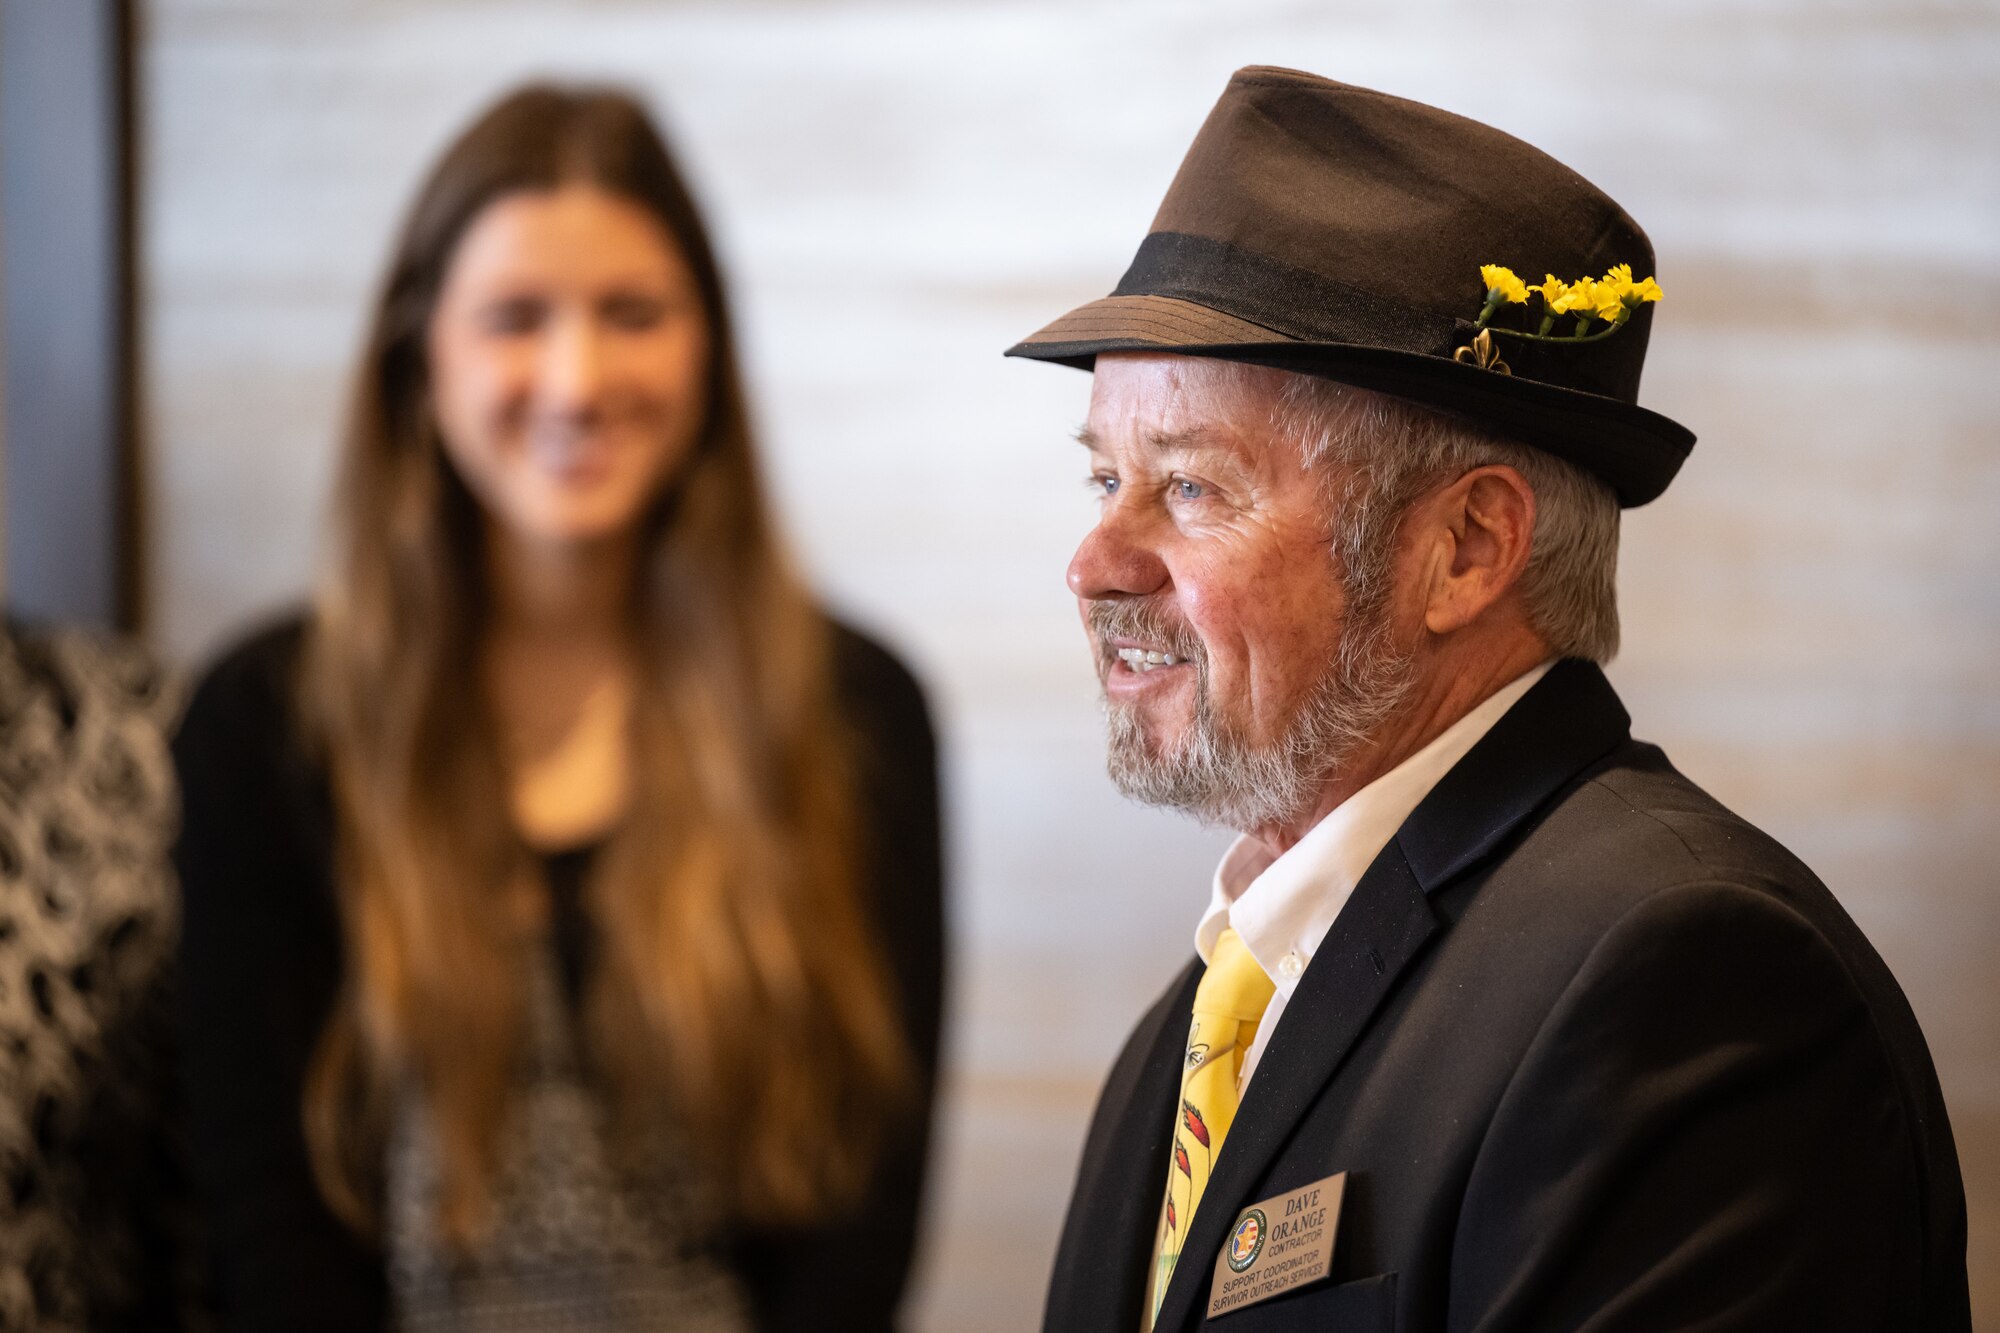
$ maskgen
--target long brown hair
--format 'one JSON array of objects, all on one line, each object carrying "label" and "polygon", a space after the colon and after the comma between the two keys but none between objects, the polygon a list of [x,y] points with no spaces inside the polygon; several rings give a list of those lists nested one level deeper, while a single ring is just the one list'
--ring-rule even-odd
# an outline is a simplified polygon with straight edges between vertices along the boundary
[{"label": "long brown hair", "polygon": [[641,106],[617,91],[530,86],[504,98],[456,140],[421,188],[377,303],[347,420],[331,557],[313,612],[301,685],[306,724],[328,767],[336,815],[347,971],[305,1089],[305,1131],[322,1191],[340,1214],[364,1228],[377,1218],[387,1120],[400,1088],[421,1087],[434,1118],[442,1159],[441,1228],[461,1242],[475,1233],[486,1209],[498,1131],[524,1038],[520,975],[534,933],[508,905],[509,887],[534,882],[536,861],[511,825],[494,720],[473,681],[485,620],[479,507],[444,456],[428,403],[425,333],[455,244],[482,209],[507,194],[586,183],[644,206],[667,228],[697,278],[711,335],[707,419],[689,459],[647,519],[633,613],[639,668],[631,731],[632,797],[621,826],[595,859],[588,900],[603,946],[586,1007],[593,1059],[609,1073],[622,1126],[671,1120],[740,1220],[785,1223],[825,1214],[857,1190],[911,1069],[887,974],[862,910],[852,749],[833,692],[829,627],[781,555],[759,482],[718,267],[693,201]]}]

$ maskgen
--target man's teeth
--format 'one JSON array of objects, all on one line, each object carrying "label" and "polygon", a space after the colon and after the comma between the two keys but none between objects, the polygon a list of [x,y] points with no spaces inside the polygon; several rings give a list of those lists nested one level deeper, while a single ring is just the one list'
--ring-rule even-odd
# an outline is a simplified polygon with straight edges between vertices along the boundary
[{"label": "man's teeth", "polygon": [[1143,673],[1157,667],[1181,664],[1188,659],[1158,651],[1133,648],[1123,648],[1118,650],[1118,657],[1132,670]]}]

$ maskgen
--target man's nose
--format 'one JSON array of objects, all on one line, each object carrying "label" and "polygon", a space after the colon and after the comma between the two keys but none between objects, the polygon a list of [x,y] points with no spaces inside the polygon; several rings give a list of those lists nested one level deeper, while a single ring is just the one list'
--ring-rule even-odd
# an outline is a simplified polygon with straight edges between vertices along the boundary
[{"label": "man's nose", "polygon": [[1096,526],[1085,536],[1071,560],[1066,580],[1077,597],[1088,600],[1106,600],[1149,595],[1160,591],[1167,581],[1166,567],[1146,535],[1147,526],[1139,515],[1114,500],[1105,507]]}]

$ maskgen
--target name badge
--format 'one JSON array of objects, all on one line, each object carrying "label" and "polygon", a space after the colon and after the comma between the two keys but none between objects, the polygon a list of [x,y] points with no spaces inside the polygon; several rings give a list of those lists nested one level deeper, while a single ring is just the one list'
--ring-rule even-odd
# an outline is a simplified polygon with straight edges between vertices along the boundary
[{"label": "name badge", "polygon": [[1207,1315],[1210,1319],[1323,1278],[1330,1272],[1338,1220],[1347,1172],[1341,1172],[1287,1193],[1254,1204],[1240,1212],[1228,1232],[1216,1262]]}]

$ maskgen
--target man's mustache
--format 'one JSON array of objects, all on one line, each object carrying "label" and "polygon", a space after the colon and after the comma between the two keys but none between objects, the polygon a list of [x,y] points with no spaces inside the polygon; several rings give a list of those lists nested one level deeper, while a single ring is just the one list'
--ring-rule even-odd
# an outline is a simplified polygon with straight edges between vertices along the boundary
[{"label": "man's mustache", "polygon": [[1095,601],[1088,606],[1086,620],[1098,651],[1100,670],[1106,670],[1116,658],[1116,650],[1108,642],[1115,638],[1134,639],[1200,667],[1205,665],[1205,654],[1200,641],[1183,620],[1166,612],[1158,603],[1147,601]]}]

